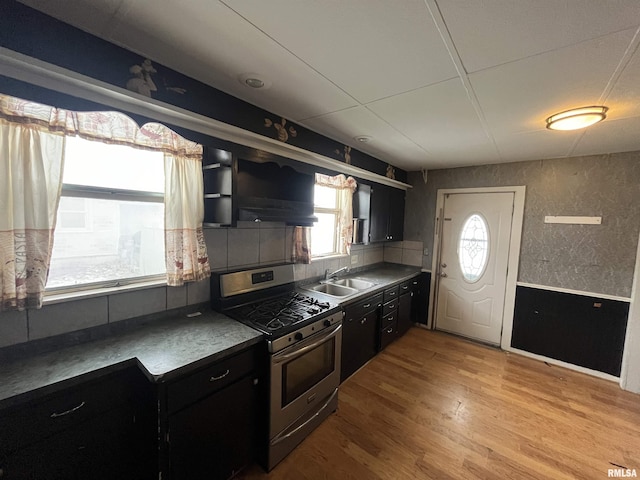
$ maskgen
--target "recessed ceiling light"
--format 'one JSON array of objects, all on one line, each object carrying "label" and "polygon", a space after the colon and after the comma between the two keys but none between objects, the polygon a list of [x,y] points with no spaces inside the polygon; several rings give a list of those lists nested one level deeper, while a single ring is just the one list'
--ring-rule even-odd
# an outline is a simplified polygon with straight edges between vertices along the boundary
[{"label": "recessed ceiling light", "polygon": [[239,75],[238,80],[244,85],[254,89],[268,89],[271,85],[271,81],[267,80],[264,76],[254,73],[246,73]]},{"label": "recessed ceiling light", "polygon": [[361,135],[363,136],[358,136],[354,137],[354,141],[355,140],[359,143],[366,143],[368,142],[373,138],[369,136]]},{"label": "recessed ceiling light", "polygon": [[605,119],[609,107],[601,106],[591,106],[578,108],[562,112],[551,116],[546,119],[546,128],[554,130],[574,130],[584,128],[599,122]]}]

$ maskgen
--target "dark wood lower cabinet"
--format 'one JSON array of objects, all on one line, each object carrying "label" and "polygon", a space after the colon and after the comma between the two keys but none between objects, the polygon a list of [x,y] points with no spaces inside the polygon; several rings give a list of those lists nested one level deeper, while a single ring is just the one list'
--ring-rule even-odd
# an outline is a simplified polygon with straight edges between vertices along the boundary
[{"label": "dark wood lower cabinet", "polygon": [[171,480],[196,480],[200,479],[215,480],[219,479],[224,480],[233,476],[241,469],[252,461],[256,420],[256,394],[253,378],[249,376],[170,416],[168,420],[170,464]]},{"label": "dark wood lower cabinet", "polygon": [[130,370],[66,390],[0,413],[1,436],[6,436],[0,442],[0,478],[12,480],[104,480],[117,478],[139,480],[158,478],[153,465],[154,448],[157,429],[152,413],[153,409],[152,392],[137,381],[147,382],[135,368]]},{"label": "dark wood lower cabinet", "polygon": [[345,380],[377,354],[377,335],[380,307],[382,300],[382,294],[378,294],[345,308],[345,315],[343,323],[341,366],[341,382]]},{"label": "dark wood lower cabinet", "polygon": [[409,290],[409,291],[400,295],[398,303],[397,324],[397,330],[398,336],[402,336],[409,330],[412,325],[412,308],[413,292]]},{"label": "dark wood lower cabinet", "polygon": [[159,472],[163,480],[227,480],[256,459],[257,436],[263,432],[258,413],[259,405],[266,405],[265,393],[258,391],[263,388],[264,368],[266,364],[266,345],[260,344],[204,366],[167,383],[159,385],[160,427],[160,440]]}]

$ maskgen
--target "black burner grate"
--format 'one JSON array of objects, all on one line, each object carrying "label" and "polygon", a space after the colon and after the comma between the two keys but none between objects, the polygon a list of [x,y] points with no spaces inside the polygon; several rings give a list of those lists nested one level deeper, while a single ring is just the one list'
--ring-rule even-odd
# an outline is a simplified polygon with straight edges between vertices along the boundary
[{"label": "black burner grate", "polygon": [[234,312],[234,316],[243,320],[251,322],[270,331],[275,331],[288,326],[310,318],[315,315],[327,310],[331,307],[330,302],[324,302],[312,297],[295,292],[290,293],[274,298],[256,302],[240,307]]}]

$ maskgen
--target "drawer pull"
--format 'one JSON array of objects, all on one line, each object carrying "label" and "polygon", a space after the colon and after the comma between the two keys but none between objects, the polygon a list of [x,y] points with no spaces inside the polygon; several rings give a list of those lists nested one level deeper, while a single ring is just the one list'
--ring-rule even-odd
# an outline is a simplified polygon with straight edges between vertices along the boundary
[{"label": "drawer pull", "polygon": [[367,320],[367,318],[365,317],[363,317],[360,322],[361,324],[365,324]]},{"label": "drawer pull", "polygon": [[403,291],[404,290],[407,290],[409,287],[406,285],[402,286]]},{"label": "drawer pull", "polygon": [[393,333],[393,329],[392,327],[387,330],[385,331],[390,334]]},{"label": "drawer pull", "polygon": [[413,281],[412,284],[414,285],[418,285],[418,281]]},{"label": "drawer pull", "polygon": [[391,322],[395,319],[393,318],[395,317],[391,316],[387,318],[387,322]]},{"label": "drawer pull", "polygon": [[369,303],[365,304],[364,303],[363,308],[368,308],[372,305]]},{"label": "drawer pull", "polygon": [[395,305],[393,304],[388,304],[387,307],[390,311],[391,310],[395,309]]},{"label": "drawer pull", "polygon": [[55,418],[65,416],[74,412],[78,410],[84,406],[85,402],[84,401],[75,407],[63,412],[59,413],[55,412],[50,415],[50,418]]},{"label": "drawer pull", "polygon": [[223,379],[224,378],[230,373],[230,370],[228,368],[224,373],[219,376],[212,376],[209,381],[212,382]]}]

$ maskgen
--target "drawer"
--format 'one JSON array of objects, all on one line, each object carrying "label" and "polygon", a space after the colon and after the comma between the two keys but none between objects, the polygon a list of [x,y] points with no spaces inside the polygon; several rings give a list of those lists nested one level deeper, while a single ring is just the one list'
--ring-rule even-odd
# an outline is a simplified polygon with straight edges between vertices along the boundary
[{"label": "drawer", "polygon": [[397,320],[397,311],[394,311],[382,317],[380,325],[380,330],[385,329],[394,324]]},{"label": "drawer", "polygon": [[255,368],[255,349],[251,349],[227,359],[215,363],[183,378],[173,382],[167,386],[167,394],[168,412],[173,413],[233,383],[237,380],[252,373]]},{"label": "drawer", "polygon": [[418,277],[414,278],[406,281],[400,284],[399,289],[399,295],[410,292],[417,292],[418,288]]},{"label": "drawer", "polygon": [[396,311],[398,305],[398,301],[394,299],[394,300],[388,302],[383,305],[383,311],[382,315],[383,317],[387,315]]},{"label": "drawer", "polygon": [[396,286],[391,288],[384,291],[384,296],[383,303],[386,303],[393,299],[397,298],[399,292],[399,288],[400,287]]},{"label": "drawer", "polygon": [[345,310],[345,321],[351,321],[363,317],[374,311],[382,304],[383,294],[381,293],[367,299],[346,307]]},{"label": "drawer", "polygon": [[380,330],[380,340],[379,344],[380,346],[380,350],[382,350],[392,342],[396,338],[397,334],[397,325],[396,321],[394,321],[384,329]]},{"label": "drawer", "polygon": [[107,375],[99,379],[91,380],[84,384],[67,389],[0,412],[0,422],[3,426],[0,438],[0,451],[11,451],[30,444],[59,432],[72,428],[79,424],[124,404],[131,402],[136,395],[136,380],[146,381],[135,367],[134,369]]}]

